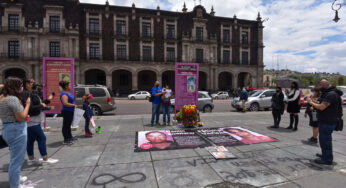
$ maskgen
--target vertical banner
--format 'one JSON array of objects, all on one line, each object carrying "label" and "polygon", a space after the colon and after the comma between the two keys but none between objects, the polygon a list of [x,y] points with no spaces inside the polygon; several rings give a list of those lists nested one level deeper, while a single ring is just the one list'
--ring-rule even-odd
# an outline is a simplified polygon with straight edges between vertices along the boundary
[{"label": "vertical banner", "polygon": [[61,112],[62,106],[60,100],[60,95],[61,89],[59,85],[59,82],[63,80],[68,81],[71,83],[72,91],[71,90],[72,94],[74,90],[74,59],[72,58],[48,58],[44,57],[43,60],[43,96],[45,100],[50,94],[55,93],[55,97],[54,98],[49,105],[53,108],[49,111],[45,111],[45,113],[52,114],[57,114]]},{"label": "vertical banner", "polygon": [[199,64],[193,63],[176,63],[175,66],[175,112],[179,111],[184,105],[194,105],[198,106],[198,96],[199,74]]}]

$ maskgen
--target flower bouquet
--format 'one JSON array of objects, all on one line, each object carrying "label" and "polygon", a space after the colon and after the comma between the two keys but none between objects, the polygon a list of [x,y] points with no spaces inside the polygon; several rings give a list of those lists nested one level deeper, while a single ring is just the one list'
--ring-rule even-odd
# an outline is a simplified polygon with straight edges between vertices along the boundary
[{"label": "flower bouquet", "polygon": [[198,123],[198,110],[196,109],[196,105],[184,105],[184,107],[180,110],[179,115],[180,115],[179,119],[186,129],[187,128],[194,128]]}]

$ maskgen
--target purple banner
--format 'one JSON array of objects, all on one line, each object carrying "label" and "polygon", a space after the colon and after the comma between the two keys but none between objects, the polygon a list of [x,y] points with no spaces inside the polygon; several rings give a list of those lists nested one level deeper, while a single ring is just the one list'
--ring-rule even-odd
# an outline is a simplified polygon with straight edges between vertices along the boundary
[{"label": "purple banner", "polygon": [[175,110],[176,112],[180,110],[184,105],[194,105],[198,106],[198,96],[199,74],[199,64],[193,63],[176,63],[175,68]]}]

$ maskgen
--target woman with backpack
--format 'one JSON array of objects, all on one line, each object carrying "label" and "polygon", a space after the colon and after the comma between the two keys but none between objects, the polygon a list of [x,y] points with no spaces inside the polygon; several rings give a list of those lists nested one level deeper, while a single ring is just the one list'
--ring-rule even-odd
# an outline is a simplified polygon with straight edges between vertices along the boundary
[{"label": "woman with backpack", "polygon": [[50,96],[48,100],[45,101],[46,103],[43,102],[36,91],[34,91],[34,82],[33,78],[28,80],[24,80],[24,84],[25,88],[24,93],[25,97],[31,99],[31,103],[29,111],[29,119],[27,123],[27,134],[28,138],[27,145],[27,149],[28,161],[32,163],[33,162],[37,162],[34,156],[34,144],[36,140],[38,144],[38,148],[42,158],[38,161],[45,163],[53,164],[59,161],[56,159],[48,158],[46,143],[46,137],[41,127],[41,123],[44,117],[44,113],[43,112],[50,100],[54,96]]}]

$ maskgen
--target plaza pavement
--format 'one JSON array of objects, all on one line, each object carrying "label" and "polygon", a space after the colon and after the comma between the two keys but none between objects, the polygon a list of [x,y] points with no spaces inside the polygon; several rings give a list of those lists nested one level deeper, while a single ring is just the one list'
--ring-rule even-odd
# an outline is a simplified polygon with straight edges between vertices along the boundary
[{"label": "plaza pavement", "polygon": [[[73,146],[63,146],[61,132],[61,118],[48,119],[48,125],[53,129],[46,133],[49,157],[60,159],[59,163],[52,165],[30,165],[25,162],[22,173],[27,176],[33,182],[28,182],[39,188],[81,188],[85,187],[96,188],[157,188],[191,187],[198,188],[202,187],[215,188],[244,187],[285,187],[289,188],[304,187],[320,188],[346,187],[346,156],[346,131],[333,133],[334,155],[336,164],[332,166],[321,166],[310,162],[321,149],[316,145],[308,145],[304,141],[312,135],[307,119],[301,113],[298,133],[283,129],[273,130],[268,128],[272,123],[271,112],[262,112],[246,113],[228,112],[226,113],[218,113],[202,114],[201,119],[207,127],[240,126],[265,135],[277,138],[278,142],[226,147],[239,159],[225,160],[215,160],[204,148],[148,152],[134,152],[135,135],[136,131],[159,129],[171,129],[176,127],[153,128],[148,126],[150,119],[150,115],[105,116],[97,119],[96,123],[101,126],[103,133],[92,138],[83,138],[83,128],[73,132],[74,135],[80,135],[79,139]],[[0,188],[8,188],[8,179],[7,170],[9,162],[9,149],[0,149]],[[285,128],[288,124],[288,113],[283,116],[281,126]],[[39,156],[36,144],[34,153]]]}]

